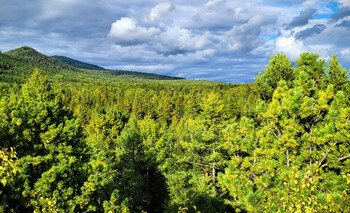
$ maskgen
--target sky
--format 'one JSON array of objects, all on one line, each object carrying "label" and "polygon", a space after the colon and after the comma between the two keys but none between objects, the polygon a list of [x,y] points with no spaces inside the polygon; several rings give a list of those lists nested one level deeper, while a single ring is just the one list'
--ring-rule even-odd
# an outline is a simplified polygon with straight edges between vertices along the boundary
[{"label": "sky", "polygon": [[327,1],[321,0],[248,0],[244,1],[228,0],[182,0],[168,1],[152,0],[146,1],[136,0],[0,0],[0,51],[5,52],[23,46],[29,46],[47,55],[61,55],[112,69],[148,72],[192,79],[201,79],[224,82],[241,83],[253,82],[257,74],[264,71],[272,54],[285,53],[294,62],[302,51],[314,52],[327,61],[335,54],[344,68],[350,68],[350,0]]}]

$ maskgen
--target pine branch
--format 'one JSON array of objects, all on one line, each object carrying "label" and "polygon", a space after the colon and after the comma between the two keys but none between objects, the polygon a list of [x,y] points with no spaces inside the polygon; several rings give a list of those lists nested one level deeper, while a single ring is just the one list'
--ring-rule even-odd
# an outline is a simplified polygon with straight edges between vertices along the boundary
[{"label": "pine branch", "polygon": [[[338,161],[342,161],[347,159],[350,158],[350,154],[347,155],[342,157],[341,157],[337,159]],[[328,166],[327,162],[326,164],[324,164],[321,166],[319,167],[322,168]]]},{"label": "pine branch", "polygon": [[337,159],[339,161],[340,161],[350,158],[350,154],[346,155],[348,156],[344,156]]},{"label": "pine branch", "polygon": [[[321,165],[328,155],[331,149],[332,148],[329,148],[326,153],[325,153],[323,157],[319,163],[319,165]],[[336,141],[334,144],[335,147],[339,142],[340,141]],[[321,168],[325,167],[323,166],[319,167]],[[323,150],[321,146],[320,148]]]}]

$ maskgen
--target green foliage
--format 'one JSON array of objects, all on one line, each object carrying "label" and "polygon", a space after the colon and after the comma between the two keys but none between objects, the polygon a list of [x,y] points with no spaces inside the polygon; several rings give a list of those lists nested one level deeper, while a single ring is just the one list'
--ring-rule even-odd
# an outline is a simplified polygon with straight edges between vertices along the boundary
[{"label": "green foliage", "polygon": [[44,69],[57,70],[64,70],[79,71],[73,67],[66,64],[54,58],[44,55],[33,49],[25,46],[17,49],[6,52],[5,54],[15,59],[17,59],[25,63],[28,63],[36,67],[40,67]]},{"label": "green foliage", "polygon": [[334,54],[332,58],[329,62],[328,72],[329,74],[330,83],[333,84],[336,90],[341,90],[343,87],[347,82],[348,78],[348,74],[345,68],[342,68],[342,67],[339,63],[337,58]]},{"label": "green foliage", "polygon": [[272,55],[268,66],[265,68],[263,76],[260,72],[256,79],[255,78],[256,86],[258,87],[260,95],[263,100],[268,100],[272,98],[273,91],[277,88],[277,85],[280,80],[285,80],[288,84],[290,87],[295,77],[294,70],[291,66],[292,62],[283,54]]},{"label": "green foliage", "polygon": [[313,53],[307,52],[300,54],[300,58],[296,61],[297,63],[298,68],[296,72],[299,73],[301,72],[305,72],[308,80],[312,81],[312,86],[309,90],[315,90],[317,86],[318,87],[322,87],[322,89],[325,85],[325,80],[327,76],[326,69],[326,65],[325,60],[319,59],[319,55]]},{"label": "green foliage", "polygon": [[[19,172],[19,168],[15,165],[14,160],[17,158],[15,150],[11,147],[9,151],[5,148],[2,148],[2,150],[0,150],[0,157],[1,161],[0,168],[0,182],[3,186],[4,187],[9,184],[11,184],[14,180],[13,181],[13,176],[14,176]],[[4,192],[0,191],[0,195],[1,194]]]},{"label": "green foliage", "polygon": [[5,211],[30,211],[28,210],[57,212],[66,210],[73,211],[75,204],[71,201],[78,191],[75,187],[80,183],[81,179],[76,179],[77,176],[84,177],[83,164],[82,158],[86,154],[80,154],[85,152],[84,144],[81,143],[82,137],[79,121],[72,119],[68,119],[68,114],[61,109],[60,103],[55,100],[50,86],[45,76],[37,70],[22,88],[18,96],[14,97],[15,94],[11,94],[11,99],[3,97],[0,105],[2,133],[2,147],[16,147],[18,159],[15,162],[15,166],[19,168],[20,172],[13,176],[13,184],[5,186],[8,193],[0,195],[6,203],[2,204]]},{"label": "green foliage", "polygon": [[335,56],[330,60],[327,74],[325,62],[314,53],[302,53],[295,67],[291,67],[291,61],[284,55],[279,54],[272,57],[264,73],[258,76],[255,83],[238,85],[199,81],[178,80],[174,81],[150,80],[141,75],[117,76],[110,71],[68,69],[29,48],[23,48],[6,54],[0,54],[0,198],[0,212],[323,212],[349,212],[350,160],[350,106],[349,95],[350,88],[346,70],[342,68]]},{"label": "green foliage", "polygon": [[49,83],[47,79],[47,76],[42,74],[38,69],[35,69],[35,70],[31,77],[26,84],[23,85],[22,90],[22,94],[24,98],[28,100],[32,100],[42,102],[48,101],[53,98],[53,94]]},{"label": "green foliage", "polygon": [[[243,117],[240,122],[228,127],[226,131],[226,146],[231,154],[231,160],[224,174],[220,175],[219,182],[234,200],[228,200],[234,207],[254,212],[268,211],[293,212],[318,212],[322,211],[339,212],[349,211],[348,206],[349,185],[344,179],[349,170],[348,163],[343,161],[350,158],[349,142],[347,139],[350,132],[348,114],[349,108],[345,103],[345,97],[342,91],[335,92],[333,84],[326,85],[324,81],[326,77],[324,61],[318,59],[318,55],[303,52],[298,60],[298,69],[299,73],[296,79],[294,87],[290,88],[286,81],[280,81],[277,87],[274,91],[272,99],[267,103],[262,101],[257,107],[258,117],[256,121]],[[334,70],[334,63],[329,69]]]},{"label": "green foliage", "polygon": [[127,120],[126,116],[121,113],[116,111],[113,109],[108,109],[108,111],[102,114],[98,113],[91,114],[90,123],[86,127],[86,131],[89,136],[88,143],[92,148],[104,151],[114,150],[117,143],[117,139]]}]

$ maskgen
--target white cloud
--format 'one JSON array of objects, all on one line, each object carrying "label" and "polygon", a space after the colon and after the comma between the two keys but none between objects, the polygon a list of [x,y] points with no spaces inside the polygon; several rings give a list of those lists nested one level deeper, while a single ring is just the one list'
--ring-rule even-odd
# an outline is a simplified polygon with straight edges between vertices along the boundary
[{"label": "white cloud", "polygon": [[126,65],[120,66],[117,68],[123,70],[136,71],[134,70],[138,71],[154,73],[158,73],[160,74],[164,72],[167,72],[173,69],[175,67],[172,65],[157,64],[153,64],[151,65]]},{"label": "white cloud", "polygon": [[114,22],[111,27],[110,32],[107,36],[114,40],[117,44],[124,46],[135,45],[141,44],[148,41],[151,37],[160,32],[160,30],[156,28],[153,27],[149,28],[142,27],[137,25],[137,23],[134,19],[126,17],[122,17],[122,18]]},{"label": "white cloud", "polygon": [[264,17],[260,15],[257,15],[252,18],[246,23],[241,25],[236,25],[229,31],[224,34],[224,40],[227,44],[228,49],[232,51],[238,51],[249,52],[258,47],[264,43],[264,39],[261,38],[260,35],[264,26],[272,23],[276,20],[271,19],[271,17]]},{"label": "white cloud", "polygon": [[234,17],[238,20],[246,20],[251,18],[252,17],[250,12],[248,11],[251,10],[252,5],[250,3],[246,3],[246,4],[239,6],[235,8],[234,9]]},{"label": "white cloud", "polygon": [[194,52],[187,53],[186,55],[181,54],[177,55],[172,55],[168,58],[174,61],[180,61],[183,63],[206,62],[215,54],[215,50],[213,49],[206,49],[202,50],[197,50]]},{"label": "white cloud", "polygon": [[83,7],[85,6],[83,1],[81,0],[52,0],[48,1],[44,0],[38,0],[40,6],[41,12],[41,16],[40,18],[44,20],[47,19],[52,19],[60,17],[67,15],[75,15],[73,14],[68,14],[68,11],[76,13]]},{"label": "white cloud", "polygon": [[202,35],[194,35],[191,30],[186,29],[184,28],[174,27],[172,28],[168,28],[157,37],[157,41],[154,45],[155,50],[160,53],[174,55],[179,54],[183,54],[185,53],[202,49],[209,44],[209,34],[205,33]]},{"label": "white cloud", "polygon": [[302,5],[302,8],[309,8],[314,6],[318,4],[321,0],[306,0],[308,1],[304,1]]},{"label": "white cloud", "polygon": [[277,38],[275,44],[275,48],[274,52],[277,53],[285,53],[290,59],[294,60],[298,58],[300,54],[301,53],[306,51],[306,49],[303,44],[303,42],[295,39],[295,38],[291,36],[289,37],[281,37]]},{"label": "white cloud", "polygon": [[[117,1],[107,0],[95,1],[73,0],[32,0],[29,5],[20,0],[0,0],[0,22],[2,26],[0,32],[0,48],[8,50],[24,45],[30,46],[49,54],[60,54],[87,61],[111,68],[154,72],[177,75],[185,74],[189,78],[219,79],[234,82],[249,81],[254,78],[256,73],[263,70],[268,61],[270,53],[284,52],[292,59],[298,58],[300,52],[307,51],[318,53],[322,57],[327,58],[333,54],[337,54],[341,63],[346,67],[350,64],[350,31],[349,0],[338,0],[340,11],[335,13],[327,0],[249,0],[245,1],[231,0],[159,0],[143,1],[139,0]],[[314,8],[318,12],[312,13],[304,24],[296,25],[293,30],[285,28],[304,10]],[[325,26],[320,30],[314,26]],[[217,71],[220,66],[222,71]]]},{"label": "white cloud", "polygon": [[339,0],[339,1],[342,5],[346,7],[350,7],[350,0]]},{"label": "white cloud", "polygon": [[[336,54],[334,46],[329,44],[319,44],[317,45],[308,45],[308,48],[310,52],[312,52],[317,53],[320,57],[321,58],[326,60],[327,62],[330,59],[333,54]],[[305,46],[305,43],[304,44]]]},{"label": "white cloud", "polygon": [[177,26],[171,27],[162,27],[161,25],[157,27],[150,27],[148,28],[138,24],[134,18],[123,17],[112,24],[108,37],[115,42],[116,45],[124,46],[135,46],[143,44],[145,48],[152,51],[156,54],[172,55],[185,54],[199,50],[202,50],[212,43],[210,39],[211,34],[208,32],[198,34],[194,33],[190,30],[185,28],[181,28]]},{"label": "white cloud", "polygon": [[346,48],[348,49],[342,49],[340,52],[342,57],[343,56],[345,59],[346,57],[349,61],[350,55],[350,48]]},{"label": "white cloud", "polygon": [[175,8],[174,4],[170,2],[165,2],[167,3],[161,3],[155,6],[151,11],[149,15],[149,19],[152,21],[154,21],[166,15],[175,9]]},{"label": "white cloud", "polygon": [[276,7],[263,5],[259,5],[255,3],[240,1],[215,0],[211,0],[201,7],[198,7],[197,10],[194,10],[194,14],[185,14],[184,13],[185,17],[192,16],[192,18],[186,18],[187,22],[185,26],[188,28],[196,29],[200,29],[214,31],[221,31],[230,29],[234,26],[238,26],[243,24],[247,22],[256,16],[261,16],[267,19],[271,19],[272,16],[277,21],[279,18],[280,9]]},{"label": "white cloud", "polygon": [[207,2],[204,6],[206,9],[211,9],[215,8],[215,7],[223,4],[226,3],[226,0],[211,0]]}]

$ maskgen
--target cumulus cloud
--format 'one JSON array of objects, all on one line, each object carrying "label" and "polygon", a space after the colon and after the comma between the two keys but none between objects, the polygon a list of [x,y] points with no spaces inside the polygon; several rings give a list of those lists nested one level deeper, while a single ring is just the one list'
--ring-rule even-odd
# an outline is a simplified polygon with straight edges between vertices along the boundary
[{"label": "cumulus cloud", "polygon": [[210,43],[209,38],[209,34],[197,35],[193,34],[190,30],[184,28],[174,27],[172,28],[168,28],[157,37],[157,41],[154,45],[155,50],[159,53],[167,55],[185,54],[185,53],[194,51],[202,49]]},{"label": "cumulus cloud", "polygon": [[124,70],[138,70],[144,72],[155,73],[160,74],[164,74],[164,72],[168,72],[174,68],[174,66],[173,65],[165,64],[154,64],[150,65],[125,65],[117,68]]},{"label": "cumulus cloud", "polygon": [[209,9],[214,9],[214,8],[223,4],[226,3],[226,0],[211,0],[207,2],[204,6],[204,8]]},{"label": "cumulus cloud", "polygon": [[[232,18],[235,13],[235,8],[228,6],[226,0],[210,0],[204,5],[196,10],[194,15],[192,15],[191,19],[187,20],[186,26],[197,29],[212,30],[227,30],[231,28],[233,24],[237,21]],[[234,5],[237,6],[239,5]]]},{"label": "cumulus cloud", "polygon": [[315,34],[319,34],[326,29],[326,26],[322,24],[315,24],[317,25],[312,26],[314,27],[308,28],[297,33],[296,32],[295,38],[299,40],[305,39],[307,37],[311,36]]},{"label": "cumulus cloud", "polygon": [[173,3],[169,2],[164,2],[166,3],[161,3],[155,6],[151,11],[149,15],[149,19],[152,21],[154,21],[166,15],[175,9],[175,5]]},{"label": "cumulus cloud", "polygon": [[255,16],[246,23],[241,25],[235,26],[229,31],[224,34],[225,42],[227,42],[227,46],[230,50],[234,51],[238,51],[249,52],[258,47],[263,43],[264,43],[264,39],[260,37],[261,32],[263,27],[266,25],[272,24],[276,21],[270,18],[272,17],[265,17],[259,15]]},{"label": "cumulus cloud", "polygon": [[305,52],[306,50],[302,41],[297,40],[293,37],[292,36],[288,37],[280,37],[276,39],[275,44],[275,48],[274,52],[277,53],[284,53],[293,60],[297,59],[300,53]]},{"label": "cumulus cloud", "polygon": [[168,56],[170,57],[169,58],[175,61],[181,61],[184,63],[200,63],[209,61],[211,57],[216,53],[215,49],[205,49],[203,50],[197,50],[194,52],[187,53],[186,55],[181,54]]},{"label": "cumulus cloud", "polygon": [[341,52],[340,52],[343,57],[350,58],[350,48],[346,49],[342,49]]},{"label": "cumulus cloud", "polygon": [[336,27],[350,27],[350,20],[345,20],[343,21],[339,24],[336,25]]},{"label": "cumulus cloud", "polygon": [[113,23],[112,24],[108,37],[112,39],[118,44],[122,46],[128,46],[141,44],[148,41],[151,37],[158,33],[159,33],[159,29],[153,27],[149,28],[138,26],[136,20],[126,17],[122,17],[122,18],[118,20]]},{"label": "cumulus cloud", "polygon": [[333,1],[315,0],[250,0],[246,1],[230,0],[173,0],[156,0],[144,1],[136,0],[120,1],[105,0],[95,1],[73,0],[31,0],[30,4],[19,0],[0,0],[0,43],[3,51],[16,48],[24,45],[31,46],[47,54],[61,54],[110,68],[152,72],[197,78],[235,82],[251,82],[255,75],[264,69],[271,53],[284,52],[292,59],[296,59],[301,51],[313,51],[325,58],[337,53],[341,63],[346,62],[350,65],[349,55],[350,27],[350,0]]},{"label": "cumulus cloud", "polygon": [[192,33],[192,31],[188,29],[175,26],[175,27],[158,28],[152,27],[148,28],[141,26],[137,24],[136,20],[127,17],[123,17],[112,24],[108,37],[114,41],[117,45],[124,46],[133,46],[142,44],[146,44],[148,49],[153,51],[158,54],[170,55],[185,54],[189,52],[194,52],[198,50],[201,50],[210,43],[210,33],[199,34],[199,35]]},{"label": "cumulus cloud", "polygon": [[312,17],[317,11],[314,9],[310,8],[300,12],[300,14],[291,21],[288,26],[288,29],[291,29],[295,27],[302,26],[306,25]]},{"label": "cumulus cloud", "polygon": [[350,1],[348,0],[339,0],[340,3],[345,7],[350,7]]},{"label": "cumulus cloud", "polygon": [[312,7],[319,3],[321,0],[307,0],[303,2],[302,5],[303,8],[307,8]]},{"label": "cumulus cloud", "polygon": [[[305,2],[305,0],[283,0],[284,3],[289,4],[301,4]],[[271,0],[268,2],[274,3],[281,4],[281,0]]]},{"label": "cumulus cloud", "polygon": [[340,11],[336,13],[331,16],[331,19],[334,21],[338,21],[338,20],[348,16],[350,16],[350,8],[341,8],[343,9],[339,10]]}]

